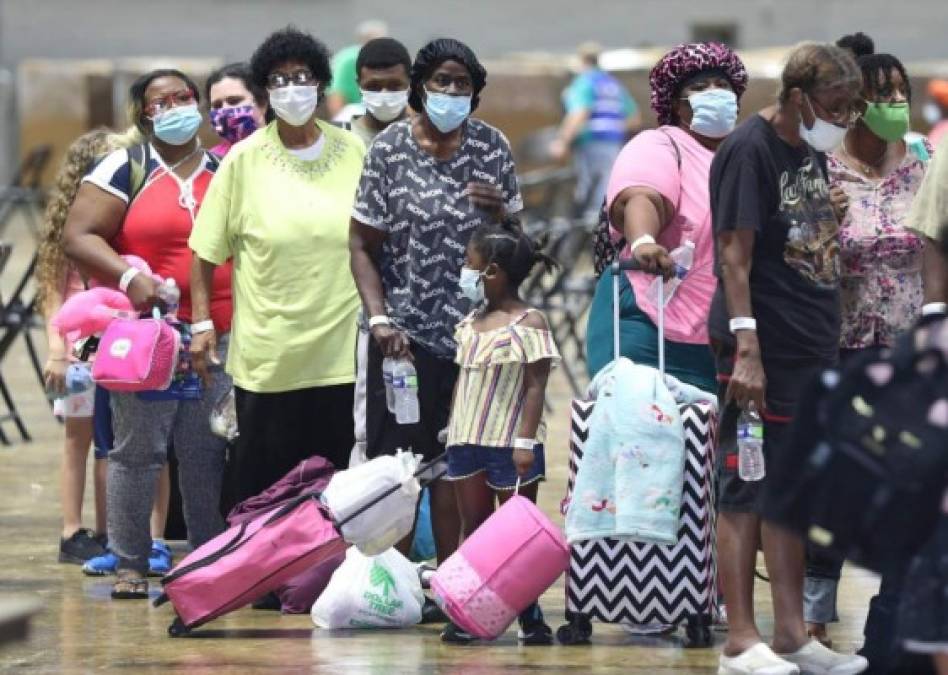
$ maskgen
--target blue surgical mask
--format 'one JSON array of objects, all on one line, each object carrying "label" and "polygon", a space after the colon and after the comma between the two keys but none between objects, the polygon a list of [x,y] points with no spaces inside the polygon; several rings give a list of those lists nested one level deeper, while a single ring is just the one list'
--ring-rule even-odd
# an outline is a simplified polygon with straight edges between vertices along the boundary
[{"label": "blue surgical mask", "polygon": [[482,274],[480,271],[465,266],[461,268],[459,283],[460,288],[463,295],[476,305],[483,302],[485,295]]},{"label": "blue surgical mask", "polygon": [[155,116],[152,121],[155,135],[158,139],[170,145],[179,146],[185,145],[194,138],[202,122],[202,117],[196,105],[173,107]]},{"label": "blue surgical mask", "polygon": [[443,133],[448,133],[458,128],[471,113],[472,96],[454,96],[446,94],[426,91],[425,109],[428,117],[437,129]]},{"label": "blue surgical mask", "polygon": [[735,127],[738,111],[737,98],[734,92],[726,89],[709,89],[691,94],[687,99],[693,112],[692,120],[690,126],[691,130],[707,138],[718,139],[726,137]]}]

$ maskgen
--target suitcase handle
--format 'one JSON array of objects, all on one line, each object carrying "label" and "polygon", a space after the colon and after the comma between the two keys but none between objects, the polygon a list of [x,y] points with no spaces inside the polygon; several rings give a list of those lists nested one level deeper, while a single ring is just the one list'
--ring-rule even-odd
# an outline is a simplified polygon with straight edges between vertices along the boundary
[{"label": "suitcase handle", "polygon": [[[642,271],[642,265],[633,257],[626,260],[614,260],[610,265],[613,278],[614,359],[618,360],[620,356],[620,320],[619,297],[619,276],[622,271]],[[658,338],[658,369],[662,379],[664,380],[665,370],[664,310],[664,302],[660,300],[657,304],[658,316],[657,326]],[[662,299],[664,295],[664,276],[656,275],[659,281],[659,295]]]}]

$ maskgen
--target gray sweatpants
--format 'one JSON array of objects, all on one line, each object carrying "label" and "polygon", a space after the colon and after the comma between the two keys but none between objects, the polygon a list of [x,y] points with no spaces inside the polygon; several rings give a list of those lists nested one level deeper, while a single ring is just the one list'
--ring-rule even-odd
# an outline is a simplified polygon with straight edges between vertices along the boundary
[{"label": "gray sweatpants", "polygon": [[[110,546],[119,559],[118,568],[146,574],[151,546],[149,523],[159,473],[166,462],[168,447],[172,442],[179,465],[179,480],[190,545],[196,548],[223,531],[225,525],[220,510],[220,496],[224,465],[226,441],[210,432],[209,415],[213,407],[232,386],[231,379],[223,370],[215,370],[211,387],[205,389],[203,399],[194,401],[145,401],[133,393],[112,393],[111,404],[113,414],[114,446],[109,455],[107,487],[108,535]],[[218,350],[222,360],[226,357],[228,335],[220,336]]]}]

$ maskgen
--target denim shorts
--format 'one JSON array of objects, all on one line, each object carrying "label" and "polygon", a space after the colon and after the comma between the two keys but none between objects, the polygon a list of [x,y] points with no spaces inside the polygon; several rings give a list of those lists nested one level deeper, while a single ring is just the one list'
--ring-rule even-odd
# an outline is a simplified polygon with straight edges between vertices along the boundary
[{"label": "denim shorts", "polygon": [[109,453],[114,445],[114,437],[112,425],[112,413],[110,405],[111,399],[109,391],[101,386],[96,386],[93,416],[94,459],[107,459]]},{"label": "denim shorts", "polygon": [[[447,451],[448,459],[448,467],[447,480],[459,480],[471,477],[482,472],[486,472],[486,481],[488,486],[496,490],[511,490],[516,487],[518,476],[513,460],[513,448],[494,447],[464,444],[449,447]],[[526,485],[544,479],[545,471],[544,445],[538,444],[534,451],[534,462],[528,473],[520,479],[520,485]]]}]

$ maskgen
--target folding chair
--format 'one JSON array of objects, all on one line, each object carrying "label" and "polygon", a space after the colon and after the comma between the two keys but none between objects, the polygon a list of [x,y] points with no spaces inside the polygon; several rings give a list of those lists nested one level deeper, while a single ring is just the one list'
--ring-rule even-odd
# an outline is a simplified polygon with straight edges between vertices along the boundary
[{"label": "folding chair", "polygon": [[[4,329],[0,342],[0,393],[9,413],[0,416],[0,424],[7,421],[13,421],[24,442],[32,439],[17,409],[9,389],[2,375],[2,362],[20,334],[24,335],[31,361],[41,383],[45,387],[43,380],[42,369],[35,346],[29,334],[36,299],[25,303],[23,297],[34,272],[37,262],[35,253],[29,265],[16,287],[9,301],[4,303],[0,297],[0,328]],[[12,245],[3,242],[0,246],[0,273],[5,268],[12,252]],[[0,427],[0,443],[9,444],[9,439]]]}]

